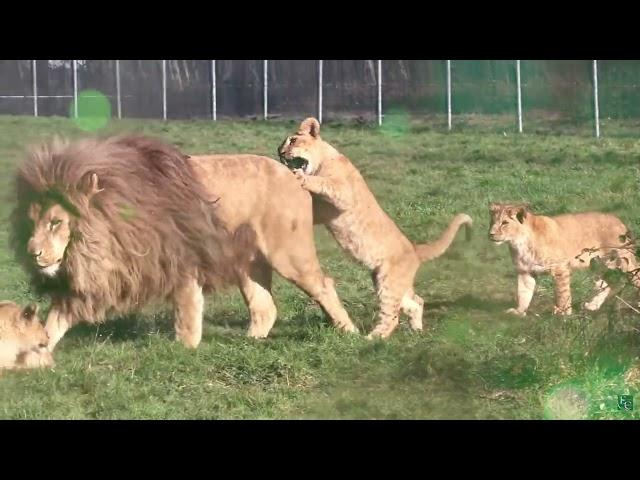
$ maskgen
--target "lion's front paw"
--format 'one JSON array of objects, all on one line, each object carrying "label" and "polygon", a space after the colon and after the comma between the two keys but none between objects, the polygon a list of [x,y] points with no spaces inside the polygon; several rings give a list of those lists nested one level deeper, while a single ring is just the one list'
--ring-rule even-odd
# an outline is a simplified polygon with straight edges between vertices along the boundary
[{"label": "lion's front paw", "polygon": [[299,182],[302,187],[305,188],[307,175],[300,169],[294,169],[293,172],[296,178]]},{"label": "lion's front paw", "polygon": [[505,313],[509,314],[513,314],[519,316],[526,316],[526,311],[521,311],[514,308],[510,308],[506,310]]}]

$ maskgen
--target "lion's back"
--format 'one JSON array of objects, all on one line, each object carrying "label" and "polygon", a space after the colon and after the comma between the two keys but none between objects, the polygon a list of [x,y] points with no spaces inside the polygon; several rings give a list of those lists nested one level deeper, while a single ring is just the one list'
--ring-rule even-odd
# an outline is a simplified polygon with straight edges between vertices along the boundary
[{"label": "lion's back", "polygon": [[585,212],[579,213],[560,215],[553,218],[558,225],[566,242],[572,245],[574,249],[593,248],[597,248],[605,246],[621,245],[620,237],[626,234],[628,230],[625,224],[616,216],[608,213],[596,212]]},{"label": "lion's back", "polygon": [[282,164],[268,157],[247,154],[192,155],[189,160],[193,166],[196,174],[206,188],[217,200],[219,217],[233,225],[248,221],[260,228],[301,217],[312,223],[311,197],[299,184],[292,173]]}]

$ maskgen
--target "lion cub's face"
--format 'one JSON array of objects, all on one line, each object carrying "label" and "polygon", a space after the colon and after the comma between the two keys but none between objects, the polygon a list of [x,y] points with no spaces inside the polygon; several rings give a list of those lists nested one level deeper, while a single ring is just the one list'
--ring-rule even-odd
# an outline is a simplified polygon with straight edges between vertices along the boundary
[{"label": "lion cub's face", "polygon": [[280,159],[285,165],[291,169],[301,169],[305,174],[312,175],[317,171],[321,164],[327,145],[319,136],[320,124],[315,118],[308,118],[301,123],[297,133],[287,137],[278,149],[278,154]]},{"label": "lion cub's face", "polygon": [[47,350],[48,340],[47,334],[37,315],[37,306],[33,305],[22,307],[12,302],[2,301],[0,305],[0,368],[32,368],[53,366],[53,360],[51,353]]},{"label": "lion cub's face", "polygon": [[491,218],[489,233],[489,239],[497,244],[505,242],[515,242],[523,236],[527,234],[526,228],[524,225],[527,214],[527,207],[509,204],[491,203],[489,207]]},{"label": "lion cub's face", "polygon": [[57,274],[71,236],[70,215],[61,205],[57,204],[45,209],[39,204],[35,203],[30,206],[29,217],[34,223],[33,232],[27,244],[27,249],[35,264],[42,274],[53,277]]}]

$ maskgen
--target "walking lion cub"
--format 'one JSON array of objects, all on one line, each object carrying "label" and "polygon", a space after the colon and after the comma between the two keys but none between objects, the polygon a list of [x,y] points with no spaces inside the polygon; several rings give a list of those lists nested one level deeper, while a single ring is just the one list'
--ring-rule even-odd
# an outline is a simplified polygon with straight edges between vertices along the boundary
[{"label": "walking lion cub", "polygon": [[[591,259],[600,258],[608,268],[618,268],[626,272],[633,272],[632,279],[635,286],[640,288],[639,266],[630,246],[630,232],[621,220],[614,215],[595,212],[567,214],[552,217],[534,214],[526,205],[505,203],[491,203],[489,207],[491,218],[489,239],[497,244],[509,243],[512,259],[518,273],[517,288],[517,308],[511,308],[506,312],[524,316],[531,302],[536,283],[535,277],[539,274],[552,274],[555,286],[555,299],[554,314],[567,315],[572,313],[570,279],[572,270],[589,267]],[[586,310],[597,311],[612,291],[601,277],[595,281],[597,289],[592,299],[583,305]]]},{"label": "walking lion cub", "polygon": [[373,279],[380,302],[379,322],[367,338],[378,337],[385,338],[391,335],[398,324],[400,310],[410,316],[410,327],[415,330],[422,330],[423,299],[414,293],[413,286],[416,273],[422,262],[437,258],[447,250],[461,225],[471,226],[473,220],[466,214],[456,215],[439,239],[432,243],[415,244],[410,241],[380,206],[356,167],[331,145],[321,139],[319,122],[314,118],[308,118],[302,122],[297,132],[285,139],[277,151],[282,162],[293,169],[303,188],[313,193],[314,223],[324,224],[342,248],[373,271]]}]

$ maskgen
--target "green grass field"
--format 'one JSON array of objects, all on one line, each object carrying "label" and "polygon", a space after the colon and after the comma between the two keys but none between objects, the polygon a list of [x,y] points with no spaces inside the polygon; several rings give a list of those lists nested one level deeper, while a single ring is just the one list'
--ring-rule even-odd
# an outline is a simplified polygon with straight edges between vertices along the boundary
[{"label": "green grass field", "polygon": [[[383,129],[354,124],[324,124],[322,135],[356,163],[383,207],[413,241],[435,239],[455,213],[466,212],[475,219],[474,237],[467,243],[461,233],[446,255],[420,268],[415,289],[426,301],[423,334],[411,333],[405,318],[391,340],[370,342],[361,337],[339,335],[328,324],[319,308],[302,292],[276,276],[274,292],[280,315],[269,339],[260,342],[245,337],[249,315],[236,289],[207,298],[204,339],[197,351],[188,351],[174,341],[170,309],[160,305],[142,315],[112,320],[98,327],[82,325],[71,330],[58,345],[54,370],[5,373],[0,379],[0,419],[279,419],[283,418],[448,419],[533,419],[556,418],[619,419],[640,418],[639,407],[631,412],[617,410],[617,395],[638,393],[640,372],[640,316],[613,298],[596,314],[581,313],[579,306],[592,291],[592,275],[586,270],[573,275],[574,315],[565,319],[552,316],[553,288],[550,278],[542,278],[527,318],[514,318],[501,312],[513,305],[516,278],[507,247],[491,245],[487,238],[489,201],[530,201],[537,211],[551,214],[592,209],[614,212],[640,234],[640,136],[631,134],[598,141],[587,135],[514,134],[491,128],[448,133],[427,123],[389,120]],[[109,131],[138,130],[162,137],[190,153],[241,152],[273,156],[280,141],[296,127],[296,122],[124,121],[110,124]],[[6,194],[0,208],[0,299],[40,302],[46,315],[47,299],[33,297],[26,277],[14,261],[7,246],[12,172],[26,145],[57,133],[76,137],[82,134],[69,119],[12,117],[0,117],[0,185]],[[322,227],[317,228],[316,239],[323,268],[336,280],[338,292],[355,323],[366,332],[373,326],[377,309],[369,272],[342,253]],[[633,301],[635,292],[622,291],[622,297]]]}]

